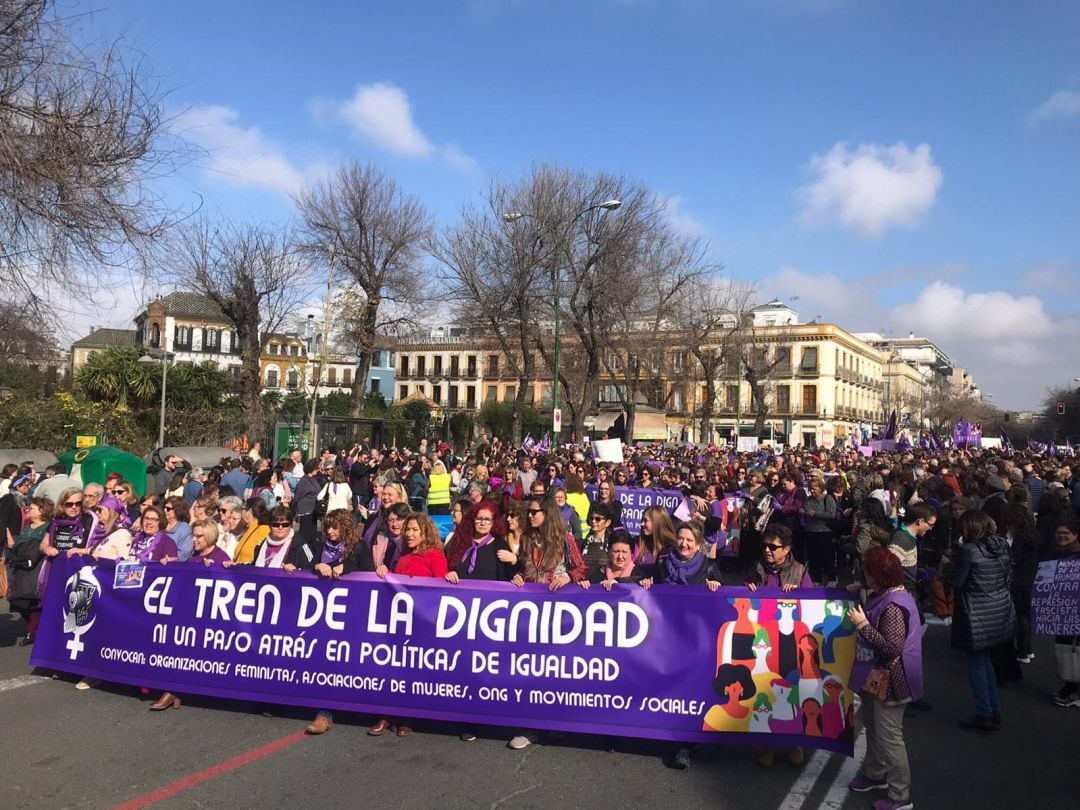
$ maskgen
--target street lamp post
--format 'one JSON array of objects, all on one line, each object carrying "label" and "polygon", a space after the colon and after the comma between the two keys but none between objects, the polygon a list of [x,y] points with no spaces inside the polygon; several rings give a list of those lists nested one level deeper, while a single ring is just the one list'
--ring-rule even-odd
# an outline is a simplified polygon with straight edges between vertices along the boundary
[{"label": "street lamp post", "polygon": [[[552,398],[553,414],[553,437],[555,445],[560,444],[561,424],[561,414],[559,409],[561,325],[560,308],[560,277],[558,262],[553,262],[553,303],[554,325],[553,394]],[[619,208],[622,203],[617,199],[610,199],[604,202],[589,206],[577,213],[570,222],[571,227],[583,216],[595,210],[601,209],[611,211]],[[536,218],[531,214],[518,212],[503,213],[503,220],[509,224],[525,217]]]},{"label": "street lamp post", "polygon": [[161,393],[159,425],[158,448],[164,448],[167,380],[168,361],[175,355],[163,349],[150,349],[147,354],[139,358],[138,362],[145,365],[152,365],[160,361],[162,370]]}]

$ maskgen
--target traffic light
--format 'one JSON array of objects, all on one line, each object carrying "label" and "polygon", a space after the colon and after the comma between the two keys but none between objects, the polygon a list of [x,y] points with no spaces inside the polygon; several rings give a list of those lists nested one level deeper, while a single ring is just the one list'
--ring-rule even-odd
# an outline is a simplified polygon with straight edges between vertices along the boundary
[{"label": "traffic light", "polygon": [[1065,403],[1060,401],[1057,405],[1057,415],[1065,415]]}]

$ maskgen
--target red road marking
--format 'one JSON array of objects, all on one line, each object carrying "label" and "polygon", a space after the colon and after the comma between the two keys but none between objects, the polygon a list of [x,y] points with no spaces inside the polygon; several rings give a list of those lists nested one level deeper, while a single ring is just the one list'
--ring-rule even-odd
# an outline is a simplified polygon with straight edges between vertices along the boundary
[{"label": "red road marking", "polygon": [[306,739],[307,735],[300,731],[246,752],[211,767],[177,780],[158,789],[115,806],[112,810],[139,810],[155,803],[169,798],[209,780],[238,769]]}]

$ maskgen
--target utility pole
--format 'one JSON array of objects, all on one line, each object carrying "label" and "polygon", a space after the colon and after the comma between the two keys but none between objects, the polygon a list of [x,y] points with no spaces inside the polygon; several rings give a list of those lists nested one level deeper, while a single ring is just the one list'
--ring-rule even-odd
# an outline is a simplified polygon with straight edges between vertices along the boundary
[{"label": "utility pole", "polygon": [[326,349],[329,336],[332,306],[332,287],[334,256],[334,247],[330,246],[328,253],[327,294],[324,312],[324,320],[320,343],[318,371],[317,376],[313,375],[313,390],[310,416],[311,432],[311,437],[309,441],[310,457],[314,457],[317,447],[317,435],[316,414],[319,391],[326,364]]}]

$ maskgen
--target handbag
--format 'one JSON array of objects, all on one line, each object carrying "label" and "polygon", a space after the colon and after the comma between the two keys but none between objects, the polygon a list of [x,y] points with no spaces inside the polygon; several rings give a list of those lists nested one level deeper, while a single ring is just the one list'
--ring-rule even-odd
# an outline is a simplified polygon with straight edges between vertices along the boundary
[{"label": "handbag", "polygon": [[883,667],[876,666],[871,669],[867,675],[861,691],[866,694],[876,698],[882,701],[886,699],[889,681],[889,671]]}]

